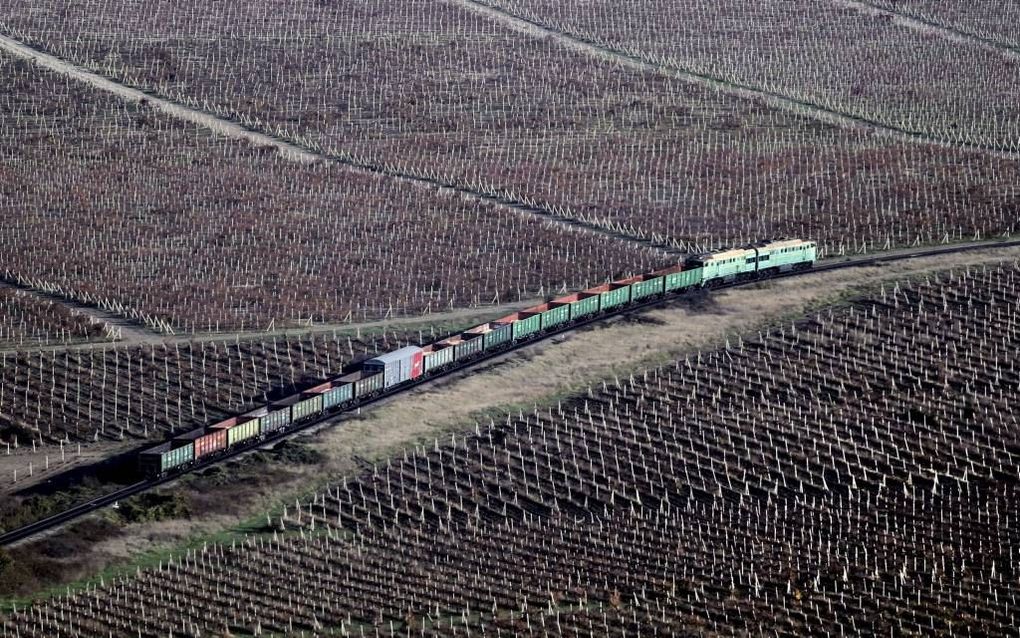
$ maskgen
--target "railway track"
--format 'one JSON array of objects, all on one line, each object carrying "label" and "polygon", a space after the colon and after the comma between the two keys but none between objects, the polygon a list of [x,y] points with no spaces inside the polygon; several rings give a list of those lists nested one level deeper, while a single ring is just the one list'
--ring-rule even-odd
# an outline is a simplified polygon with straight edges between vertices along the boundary
[{"label": "railway track", "polygon": [[[388,391],[355,402],[344,409],[329,412],[243,446],[239,446],[190,466],[184,471],[160,478],[140,481],[108,494],[74,506],[62,512],[0,535],[0,547],[9,545],[50,530],[70,521],[134,495],[175,480],[185,474],[211,466],[228,459],[285,439],[299,432],[413,389],[472,367],[480,363],[588,325],[603,321],[609,318],[634,314],[691,295],[693,290],[654,298],[580,319],[541,333],[520,342],[508,344],[504,347],[485,351],[478,356],[455,364],[427,378],[410,382]],[[928,248],[912,249],[875,255],[847,257],[840,260],[833,259],[817,263],[812,269],[778,273],[766,279],[773,279],[795,277],[813,273],[863,267],[892,262],[950,254],[1014,247],[1020,246],[1020,240],[1002,240],[996,241]],[[759,277],[722,284],[712,289],[717,290],[742,286],[763,281]]]}]

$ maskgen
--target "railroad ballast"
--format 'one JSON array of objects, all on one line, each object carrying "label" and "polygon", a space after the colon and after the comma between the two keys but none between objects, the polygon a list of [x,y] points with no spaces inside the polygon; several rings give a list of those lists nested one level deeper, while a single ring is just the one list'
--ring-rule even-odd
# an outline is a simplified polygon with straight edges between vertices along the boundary
[{"label": "railroad ballast", "polygon": [[688,258],[684,263],[658,271],[598,285],[587,290],[561,297],[422,347],[409,346],[363,362],[360,370],[329,380],[314,387],[246,413],[182,435],[140,454],[139,467],[146,476],[154,478],[185,470],[199,461],[224,454],[230,450],[329,414],[342,412],[370,399],[425,378],[440,374],[449,367],[499,351],[599,313],[611,313],[627,305],[655,297],[793,270],[808,268],[817,260],[815,242],[793,239],[767,242]]}]

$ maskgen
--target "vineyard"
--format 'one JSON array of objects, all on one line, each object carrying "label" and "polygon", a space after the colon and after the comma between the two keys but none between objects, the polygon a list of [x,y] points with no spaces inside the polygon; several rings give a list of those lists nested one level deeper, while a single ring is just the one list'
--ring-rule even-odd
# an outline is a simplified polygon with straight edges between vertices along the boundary
[{"label": "vineyard", "polygon": [[337,333],[224,342],[212,341],[83,350],[0,353],[0,446],[43,448],[68,443],[157,440],[237,414],[338,373],[345,366],[418,340],[418,333],[385,332],[376,336],[357,337]]},{"label": "vineyard", "polygon": [[[867,4],[844,1],[771,0],[754,4],[741,0],[660,3],[653,0],[630,2],[563,3],[552,0],[484,0],[514,14],[661,64],[788,98],[934,140],[953,144],[1020,152],[1020,50],[1009,51],[1010,37],[985,33],[1006,50],[987,47],[979,39],[969,43],[956,29],[949,34],[917,24],[905,25],[855,6]],[[945,4],[987,23],[1015,28],[1016,9],[1008,3],[987,2],[977,11],[971,3],[954,0],[920,14],[938,23]],[[897,12],[903,2],[876,3]]]},{"label": "vineyard", "polygon": [[965,271],[883,289],[874,296],[661,368],[593,388],[568,402],[475,427],[473,432],[407,452],[267,518],[264,532],[230,544],[206,544],[129,577],[110,580],[13,613],[3,626],[5,636],[288,634],[319,635],[646,635],[678,633],[808,635],[1010,635],[1016,626],[1020,444],[1010,405],[1020,383],[1014,352],[1020,339],[1020,266]]},{"label": "vineyard", "polygon": [[1020,48],[1020,7],[1010,3],[1002,3],[995,0],[977,0],[973,1],[955,0],[871,0],[870,4],[943,27],[965,33],[1006,48]]},{"label": "vineyard", "polygon": [[[378,172],[413,177],[531,206],[594,227],[685,249],[737,244],[769,236],[809,236],[831,254],[996,235],[1015,230],[1020,200],[1017,162],[961,148],[1016,141],[1015,65],[978,47],[948,49],[943,41],[825,6],[811,8],[831,22],[833,33],[788,24],[807,11],[795,3],[766,3],[753,9],[764,26],[756,40],[732,47],[731,39],[747,35],[738,19],[702,3],[656,3],[614,3],[579,12],[576,3],[507,2],[512,9],[569,32],[581,12],[611,34],[601,36],[594,25],[578,22],[579,37],[621,47],[648,46],[649,69],[567,48],[548,38],[530,37],[453,2],[422,0],[345,3],[181,2],[14,0],[0,30],[106,76]],[[803,108],[780,109],[675,78],[669,57],[683,54],[682,64],[751,84],[759,80],[739,74],[767,73],[769,91],[788,91],[788,102],[813,99],[857,118],[872,118],[945,144],[893,140],[865,126],[837,127],[813,118]],[[396,307],[414,311],[447,303],[486,301],[477,294],[451,294],[431,305],[415,293],[394,291]],[[464,224],[436,221],[456,245],[472,245],[486,235],[452,238]],[[691,30],[708,35],[684,38],[684,51],[658,50],[678,40],[662,36]],[[320,310],[297,297],[284,306],[300,318]],[[773,46],[768,29],[777,29],[792,45]],[[875,52],[895,43],[895,54],[877,61]],[[659,25],[671,25],[652,36],[636,24]],[[202,316],[190,325],[215,326],[214,317]],[[568,278],[562,264],[547,275]],[[876,31],[878,41],[862,40],[863,31]],[[329,183],[322,169],[311,183]],[[384,301],[371,307],[376,313],[390,309]],[[409,290],[432,289],[427,280]]]},{"label": "vineyard", "polygon": [[109,328],[102,323],[72,311],[62,304],[49,300],[40,298],[30,293],[12,288],[5,288],[0,285],[0,348],[7,346],[18,346],[89,341],[105,341],[111,336]]},{"label": "vineyard", "polygon": [[662,253],[499,206],[332,165],[297,166],[268,151],[221,138],[178,123],[142,104],[122,102],[79,83],[0,56],[0,81],[12,89],[0,96],[0,110],[11,125],[0,128],[0,192],[7,221],[0,226],[0,267],[7,278],[116,312],[163,331],[205,332],[425,314],[453,307],[505,303],[598,281],[611,274],[645,270],[669,261]]},{"label": "vineyard", "polygon": [[[332,635],[365,637],[458,636],[1016,636],[1020,590],[1020,362],[1020,264],[1013,241],[919,255],[908,247],[1011,236],[1020,222],[1020,5],[999,0],[357,0],[2,0],[0,38],[0,531],[6,532],[102,495],[118,502],[0,551],[0,638]],[[217,462],[160,485],[136,484],[137,450],[293,394],[371,356],[434,341],[451,326],[666,266],[762,276],[811,265],[818,258],[903,248],[897,257],[690,294],[579,329],[582,304],[664,293],[663,279],[635,278],[510,318],[476,328],[455,346],[395,358],[356,388],[358,404],[436,363],[553,327],[572,330],[388,400],[347,412],[338,427]],[[305,396],[233,429],[164,448],[176,465],[154,456],[153,476],[294,419],[321,414],[324,399]]]}]

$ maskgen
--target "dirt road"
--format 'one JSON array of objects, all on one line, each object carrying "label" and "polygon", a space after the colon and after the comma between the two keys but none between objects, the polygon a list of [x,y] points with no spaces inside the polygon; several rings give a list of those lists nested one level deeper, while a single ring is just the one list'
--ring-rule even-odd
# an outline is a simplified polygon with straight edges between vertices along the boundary
[{"label": "dirt road", "polygon": [[122,84],[8,37],[0,35],[0,49],[21,58],[30,60],[48,70],[74,78],[95,88],[134,102],[146,101],[150,106],[171,116],[200,126],[222,136],[245,141],[257,146],[275,147],[283,157],[303,163],[331,162],[358,172],[382,175],[418,188],[432,189],[447,194],[456,194],[497,204],[522,214],[537,216],[579,232],[593,232],[669,251],[672,247],[654,245],[645,238],[628,235],[618,228],[582,221],[533,204],[508,198],[504,189],[478,190],[443,181],[424,173],[405,173],[374,164],[355,160],[346,155],[329,155],[304,146],[250,129],[230,120]]},{"label": "dirt road", "polygon": [[245,140],[254,145],[275,147],[281,155],[295,161],[310,163],[329,159],[323,156],[270,136],[246,129],[238,124],[175,103],[124,85],[84,69],[66,61],[38,50],[0,34],[0,48],[18,57],[30,60],[41,67],[75,79],[130,101],[137,102],[145,101],[154,108],[176,118],[190,122],[226,137]]}]

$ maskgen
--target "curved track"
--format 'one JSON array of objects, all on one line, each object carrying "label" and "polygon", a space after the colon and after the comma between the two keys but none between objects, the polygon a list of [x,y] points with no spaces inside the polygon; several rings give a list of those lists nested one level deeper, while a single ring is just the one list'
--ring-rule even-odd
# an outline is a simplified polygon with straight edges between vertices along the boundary
[{"label": "curved track", "polygon": [[[651,298],[642,302],[621,307],[605,313],[598,313],[538,334],[531,338],[482,353],[478,356],[455,364],[427,377],[355,403],[342,410],[332,411],[244,446],[240,446],[188,467],[185,471],[160,478],[140,481],[111,493],[80,504],[54,515],[0,535],[0,546],[6,546],[54,528],[79,517],[115,503],[120,500],[174,480],[187,473],[213,465],[221,461],[287,438],[293,434],[428,383],[432,381],[472,367],[482,362],[531,345],[563,333],[613,317],[636,313],[690,295],[692,291],[680,291],[676,293]],[[813,269],[776,274],[768,279],[794,277],[814,273],[869,266],[876,264],[949,254],[1020,246],[1020,240],[1004,240],[933,248],[921,248],[871,256],[850,257],[817,263]],[[714,288],[715,290],[735,287],[763,281],[757,278],[723,284]]]}]

